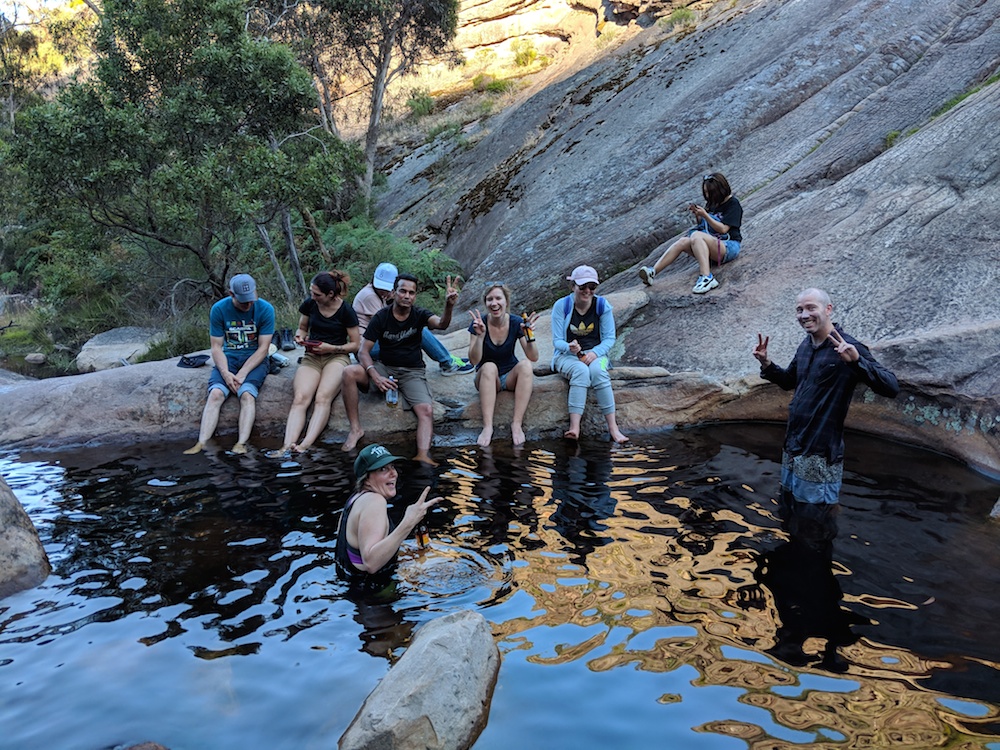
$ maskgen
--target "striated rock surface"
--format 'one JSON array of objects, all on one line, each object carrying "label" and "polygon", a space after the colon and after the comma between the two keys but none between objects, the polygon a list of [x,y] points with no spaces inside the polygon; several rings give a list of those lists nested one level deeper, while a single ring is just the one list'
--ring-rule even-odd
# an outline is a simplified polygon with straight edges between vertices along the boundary
[{"label": "striated rock surface", "polygon": [[51,571],[50,564],[37,532],[27,514],[7,484],[0,477],[0,599],[20,591],[36,586],[45,580]]},{"label": "striated rock surface", "polygon": [[481,614],[469,610],[444,616],[427,623],[418,630],[410,646],[366,700],[339,742],[340,750],[375,750],[379,748],[392,748],[396,750],[463,750],[472,746],[486,724],[500,662],[500,656],[488,623]]},{"label": "striated rock surface", "polygon": [[[701,418],[781,417],[778,397],[755,393],[756,362],[748,355],[759,331],[770,336],[774,361],[786,364],[802,334],[792,317],[795,294],[807,286],[825,287],[835,300],[835,321],[874,348],[899,377],[906,392],[894,405],[903,418],[884,422],[892,436],[917,440],[941,432],[937,448],[963,456],[979,466],[998,466],[1000,316],[993,301],[998,281],[1000,173],[1000,0],[857,0],[798,3],[752,0],[691,6],[701,14],[694,31],[674,32],[664,23],[621,25],[615,43],[595,54],[593,37],[574,37],[568,57],[534,79],[514,106],[481,122],[475,142],[434,141],[394,161],[378,215],[397,230],[444,250],[462,263],[469,282],[459,306],[471,306],[483,280],[508,279],[520,307],[547,308],[562,291],[566,273],[579,262],[597,266],[608,290],[642,289],[635,274],[688,226],[687,203],[700,198],[700,176],[712,170],[726,173],[745,209],[742,256],[720,272],[721,287],[704,296],[691,295],[696,266],[685,257],[657,278],[642,313],[620,323],[622,363],[696,373],[729,395],[719,399],[705,386],[696,410]],[[686,422],[691,412],[667,406],[650,412],[671,422]]]}]

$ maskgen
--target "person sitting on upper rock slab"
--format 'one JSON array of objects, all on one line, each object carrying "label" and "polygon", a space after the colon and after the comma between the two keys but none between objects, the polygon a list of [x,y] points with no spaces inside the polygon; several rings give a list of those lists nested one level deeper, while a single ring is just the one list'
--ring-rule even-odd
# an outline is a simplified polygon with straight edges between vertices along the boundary
[{"label": "person sitting on upper rock slab", "polygon": [[860,383],[866,384],[877,394],[893,398],[899,393],[899,386],[895,375],[877,362],[864,345],[844,332],[832,320],[833,304],[824,290],[809,288],[798,294],[795,307],[797,321],[807,334],[787,369],[776,365],[768,357],[769,337],[758,336],[758,343],[751,353],[761,364],[760,376],[786,390],[793,390],[782,456],[781,484],[782,504],[791,507],[792,502],[833,504],[838,502],[843,473],[844,443],[844,424],[855,387]]},{"label": "person sitting on upper rock slab", "polygon": [[638,273],[644,284],[651,285],[656,275],[671,264],[682,254],[688,254],[695,258],[699,267],[699,276],[692,290],[695,294],[703,294],[720,285],[711,270],[712,261],[719,267],[738,257],[742,240],[741,227],[743,212],[740,202],[733,196],[727,179],[720,173],[715,172],[702,177],[702,192],[707,205],[689,204],[688,209],[698,224],[666,249],[652,266],[641,267]]},{"label": "person sitting on upper rock slab", "polygon": [[[371,382],[382,393],[391,390],[399,392],[411,407],[417,419],[416,441],[417,449],[415,460],[435,466],[429,452],[433,434],[433,399],[427,382],[426,369],[421,349],[422,332],[426,328],[437,330],[448,329],[459,291],[451,276],[447,276],[445,309],[441,317],[415,305],[418,289],[418,278],[409,274],[400,274],[395,278],[392,304],[380,310],[373,315],[365,331],[359,356],[360,364],[348,367],[344,372],[342,391],[344,404],[350,425],[348,437],[341,449],[351,451],[364,435],[359,412],[359,389],[367,392]],[[373,361],[371,352],[376,343],[380,348],[380,362]]]},{"label": "person sitting on upper rock slab", "polygon": [[230,393],[236,394],[240,402],[237,442],[231,450],[235,453],[246,453],[248,441],[255,421],[257,396],[268,373],[268,352],[275,329],[275,312],[272,304],[258,298],[255,279],[247,274],[238,274],[231,279],[229,296],[215,303],[210,311],[210,330],[211,354],[214,367],[209,377],[207,401],[203,412],[198,442],[183,453],[194,454],[201,452],[216,430],[222,405]]},{"label": "person sitting on upper rock slab", "polygon": [[567,279],[573,283],[573,293],[557,301],[552,309],[551,319],[554,353],[552,368],[569,381],[568,407],[569,427],[563,436],[574,440],[579,438],[582,416],[586,403],[588,388],[593,388],[600,409],[605,417],[611,439],[616,443],[626,443],[629,438],[621,432],[617,424],[615,401],[610,378],[608,354],[616,341],[616,331],[611,305],[605,298],[595,295],[599,280],[595,269],[586,265],[576,267]]}]

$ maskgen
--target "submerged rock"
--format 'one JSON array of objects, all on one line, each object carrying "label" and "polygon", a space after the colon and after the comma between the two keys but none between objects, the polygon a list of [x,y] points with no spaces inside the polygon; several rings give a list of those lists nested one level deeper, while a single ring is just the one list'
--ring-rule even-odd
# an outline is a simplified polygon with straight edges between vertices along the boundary
[{"label": "submerged rock", "polygon": [[395,750],[463,750],[472,746],[486,724],[490,703],[500,664],[500,656],[488,623],[480,613],[466,611],[447,615],[427,623],[418,630],[410,646],[366,700],[339,742],[340,750],[391,748]]},{"label": "submerged rock", "polygon": [[0,477],[0,599],[23,590],[36,586],[45,580],[51,571],[50,564],[36,530],[27,514],[7,484]]}]

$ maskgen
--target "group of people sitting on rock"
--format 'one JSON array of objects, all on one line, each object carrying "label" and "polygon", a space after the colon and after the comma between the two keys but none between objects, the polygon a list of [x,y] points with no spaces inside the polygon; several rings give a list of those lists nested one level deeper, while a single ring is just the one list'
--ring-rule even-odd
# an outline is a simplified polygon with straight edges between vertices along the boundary
[{"label": "group of people sitting on rock", "polygon": [[[471,310],[469,359],[453,356],[430,331],[448,329],[459,290],[449,276],[443,315],[417,306],[418,279],[383,262],[351,304],[346,302],[350,278],[338,269],[317,274],[310,283],[310,297],[302,303],[294,343],[306,349],[293,381],[293,400],[280,453],[308,451],[326,428],[334,399],[341,393],[350,428],[343,450],[352,451],[363,437],[359,392],[375,388],[395,404],[400,396],[417,417],[416,460],[432,463],[429,450],[433,433],[433,399],[427,382],[423,352],[438,362],[444,375],[474,372],[484,421],[476,443],[485,448],[492,442],[497,395],[504,390],[513,392],[512,442],[517,447],[525,442],[523,422],[533,387],[533,365],[539,355],[533,332],[538,313],[522,316],[510,313],[511,290],[501,282],[487,284],[482,299],[486,311]],[[269,370],[268,350],[275,333],[274,306],[258,298],[254,278],[240,273],[231,279],[230,296],[214,304],[210,317],[211,358],[214,365],[197,443],[186,453],[199,453],[217,428],[221,407],[229,393],[236,394],[241,404],[235,453],[244,453],[254,421],[257,394]],[[573,288],[552,307],[553,370],[569,381],[567,438],[578,439],[588,391],[593,390],[613,442],[628,441],[617,425],[608,356],[617,336],[610,302],[595,293],[600,280],[593,267],[582,265],[567,277]],[[719,286],[710,266],[732,261],[740,252],[742,209],[723,174],[714,171],[701,179],[705,205],[689,204],[697,225],[664,251],[653,266],[639,268],[639,276],[646,285],[682,254],[692,255],[700,266],[694,293],[702,294]],[[518,341],[526,360],[519,361],[516,351]]]},{"label": "group of people sitting on rock", "polygon": [[[417,305],[418,279],[384,262],[350,305],[346,300],[350,278],[339,270],[317,273],[310,285],[310,297],[302,303],[294,343],[306,349],[293,380],[293,398],[279,455],[309,450],[327,426],[334,398],[341,394],[350,428],[342,449],[351,452],[365,435],[361,420],[360,393],[377,389],[392,406],[401,398],[417,419],[415,459],[432,465],[433,403],[423,357],[425,351],[439,361],[443,375],[474,372],[483,415],[483,428],[476,443],[485,448],[492,443],[495,406],[499,392],[510,391],[514,399],[511,435],[515,447],[525,443],[523,422],[533,387],[533,364],[539,356],[534,330],[539,314],[510,314],[511,291],[504,283],[487,283],[482,299],[486,311],[470,310],[468,360],[453,356],[429,331],[448,329],[459,292],[456,279],[446,278],[444,311],[440,316]],[[186,454],[199,453],[215,432],[223,402],[231,392],[240,399],[238,437],[232,452],[244,454],[254,421],[257,395],[268,372],[268,350],[275,335],[274,306],[257,296],[255,279],[246,273],[232,277],[229,296],[213,305],[210,321],[212,371],[198,441]],[[608,357],[617,336],[610,302],[596,294],[599,278],[592,266],[578,266],[568,278],[573,290],[552,307],[553,369],[569,381],[567,438],[578,439],[588,390],[593,390],[613,441],[620,444],[629,440],[617,426]],[[518,342],[525,359],[519,361],[516,350]]]}]

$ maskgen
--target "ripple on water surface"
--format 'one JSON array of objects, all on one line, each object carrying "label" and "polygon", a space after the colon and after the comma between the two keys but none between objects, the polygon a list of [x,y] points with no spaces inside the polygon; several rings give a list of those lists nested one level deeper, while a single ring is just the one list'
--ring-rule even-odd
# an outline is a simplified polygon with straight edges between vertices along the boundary
[{"label": "ripple on water surface", "polygon": [[0,747],[98,748],[151,739],[170,747],[308,748],[333,746],[370,690],[402,653],[419,623],[459,608],[478,610],[491,622],[503,660],[487,726],[475,747],[786,747],[997,747],[1000,723],[998,526],[985,521],[999,486],[935,455],[851,434],[840,517],[800,516],[782,523],[776,504],[780,427],[729,425],[642,438],[622,449],[599,443],[534,442],[516,454],[501,444],[489,452],[463,447],[438,449],[440,468],[405,467],[396,514],[428,484],[446,499],[429,516],[431,548],[403,547],[394,586],[366,596],[351,594],[334,572],[333,555],[341,509],[353,483],[350,461],[334,448],[287,460],[213,452],[182,457],[183,444],[0,459],[0,470],[36,523],[55,571],[43,585],[0,601]]}]

